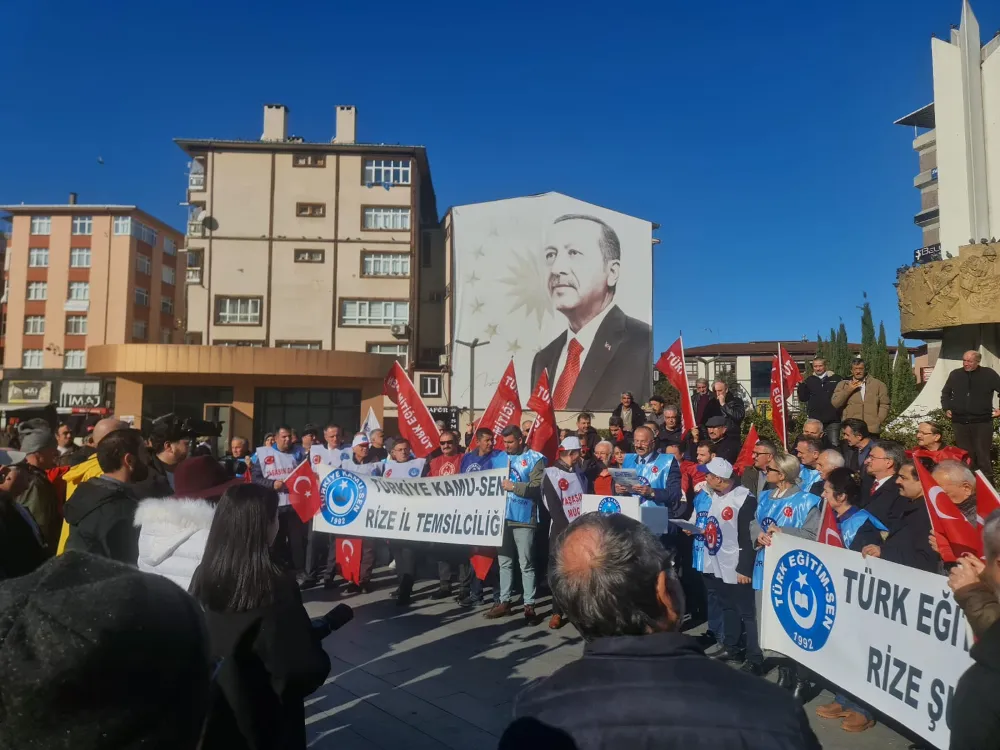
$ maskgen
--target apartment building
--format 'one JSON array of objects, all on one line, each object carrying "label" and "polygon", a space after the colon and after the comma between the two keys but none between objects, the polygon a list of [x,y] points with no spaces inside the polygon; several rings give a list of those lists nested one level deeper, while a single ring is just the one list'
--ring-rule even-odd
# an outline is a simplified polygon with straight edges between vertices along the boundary
[{"label": "apartment building", "polygon": [[183,233],[132,205],[78,205],[74,193],[66,204],[0,206],[12,226],[4,267],[0,345],[3,349],[3,409],[14,409],[35,404],[56,403],[61,413],[103,413],[114,406],[114,382],[87,376],[87,349],[95,345],[133,343],[183,343],[184,297],[178,274],[178,252],[183,242]]},{"label": "apartment building", "polygon": [[288,109],[282,105],[264,106],[263,131],[260,140],[175,139],[190,158],[187,198],[190,210],[186,240],[187,342],[206,345],[350,351],[394,355],[411,371],[428,370],[439,379],[423,388],[430,405],[441,392],[440,358],[444,351],[444,301],[446,290],[443,243],[427,155],[423,147],[357,142],[357,111],[352,105],[335,107],[335,136],[329,141],[309,142],[288,133]]}]

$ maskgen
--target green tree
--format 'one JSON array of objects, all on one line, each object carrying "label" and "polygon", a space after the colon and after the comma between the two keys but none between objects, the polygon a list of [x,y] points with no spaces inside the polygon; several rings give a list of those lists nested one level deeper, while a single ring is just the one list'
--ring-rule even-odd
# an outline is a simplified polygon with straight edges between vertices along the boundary
[{"label": "green tree", "polygon": [[852,359],[852,355],[848,343],[846,327],[841,319],[839,328],[836,334],[836,342],[833,347],[833,353],[832,358],[834,365],[831,369],[842,377],[849,377],[850,373],[850,363]]},{"label": "green tree", "polygon": [[669,381],[665,375],[661,372],[654,384],[653,393],[662,397],[667,405],[679,405],[680,401],[680,396],[678,391]]},{"label": "green tree", "polygon": [[866,299],[862,307],[861,324],[861,356],[867,364],[868,368],[868,372],[874,374],[872,369],[877,367],[876,361],[877,357],[877,344],[873,319],[869,302]]},{"label": "green tree", "polygon": [[885,383],[889,389],[891,399],[891,395],[893,372],[893,362],[888,349],[884,325],[880,320],[879,333],[874,353],[875,361],[871,366],[873,376]]},{"label": "green tree", "polygon": [[892,369],[891,390],[891,407],[890,418],[902,413],[914,400],[918,392],[916,378],[912,368],[908,351],[901,337],[898,344],[896,359]]},{"label": "green tree", "polygon": [[820,359],[825,359],[829,368],[829,360],[830,354],[827,350],[827,345],[823,340],[822,336],[818,333],[817,334],[815,358]]}]

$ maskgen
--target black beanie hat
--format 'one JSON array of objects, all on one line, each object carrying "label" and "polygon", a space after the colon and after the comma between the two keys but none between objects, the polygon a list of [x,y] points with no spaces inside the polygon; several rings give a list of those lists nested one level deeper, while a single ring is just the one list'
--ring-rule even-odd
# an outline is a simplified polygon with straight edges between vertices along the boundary
[{"label": "black beanie hat", "polygon": [[207,708],[209,685],[207,638],[199,606],[187,593],[167,579],[110,560],[78,552],[67,552],[25,576],[0,583],[0,748],[71,748],[78,750],[149,748],[184,750],[195,747]]}]

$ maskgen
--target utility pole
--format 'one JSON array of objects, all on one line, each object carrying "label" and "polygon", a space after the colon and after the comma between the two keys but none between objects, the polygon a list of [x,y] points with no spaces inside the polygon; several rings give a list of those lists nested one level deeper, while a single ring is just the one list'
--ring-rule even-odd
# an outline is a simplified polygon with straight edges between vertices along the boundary
[{"label": "utility pole", "polygon": [[477,337],[471,342],[467,342],[455,339],[455,343],[468,347],[470,351],[470,380],[469,399],[470,421],[470,426],[474,426],[475,422],[474,391],[475,367],[475,351],[477,347],[488,345],[490,341],[480,341]]}]

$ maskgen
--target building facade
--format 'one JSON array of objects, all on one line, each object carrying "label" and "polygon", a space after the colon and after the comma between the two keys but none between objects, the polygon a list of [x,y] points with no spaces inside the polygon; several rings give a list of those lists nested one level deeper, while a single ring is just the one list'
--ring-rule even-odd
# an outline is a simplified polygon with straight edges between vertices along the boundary
[{"label": "building facade", "polygon": [[183,343],[184,297],[182,276],[178,279],[179,253],[184,238],[181,232],[132,205],[81,205],[72,194],[68,204],[0,206],[9,216],[12,232],[4,263],[5,286],[2,298],[3,410],[55,403],[63,414],[101,414],[114,406],[114,383],[87,375],[87,349],[96,345],[133,343]]},{"label": "building facade", "polygon": [[[186,196],[191,211],[186,235],[187,342],[192,344],[338,351],[393,355],[406,367],[430,405],[442,404],[441,357],[444,353],[444,302],[446,290],[443,241],[427,157],[424,147],[358,143],[356,111],[351,105],[336,107],[336,136],[328,142],[307,142],[288,133],[288,109],[281,105],[266,105],[261,140],[176,139],[191,161]],[[394,408],[387,404],[387,418],[394,417]]]},{"label": "building facade", "polygon": [[[951,259],[959,261],[954,268],[946,267],[933,278],[938,285],[932,292],[922,278],[911,287],[903,276],[899,278],[901,325],[904,336],[926,340],[935,364],[924,389],[906,413],[915,416],[940,407],[940,391],[950,371],[960,366],[964,350],[979,349],[986,365],[995,366],[1000,362],[1000,325],[996,316],[979,314],[995,307],[998,270],[990,243],[1000,232],[1000,32],[983,46],[980,27],[968,0],[963,0],[960,24],[952,27],[949,37],[931,39],[933,101],[895,122],[915,129],[912,146],[919,160],[914,186],[920,191],[920,210],[913,219],[922,231],[922,247],[914,252],[914,265],[921,266]],[[969,257],[960,258],[959,248],[980,246],[965,253]],[[976,309],[968,311],[963,308],[968,301]]]}]

